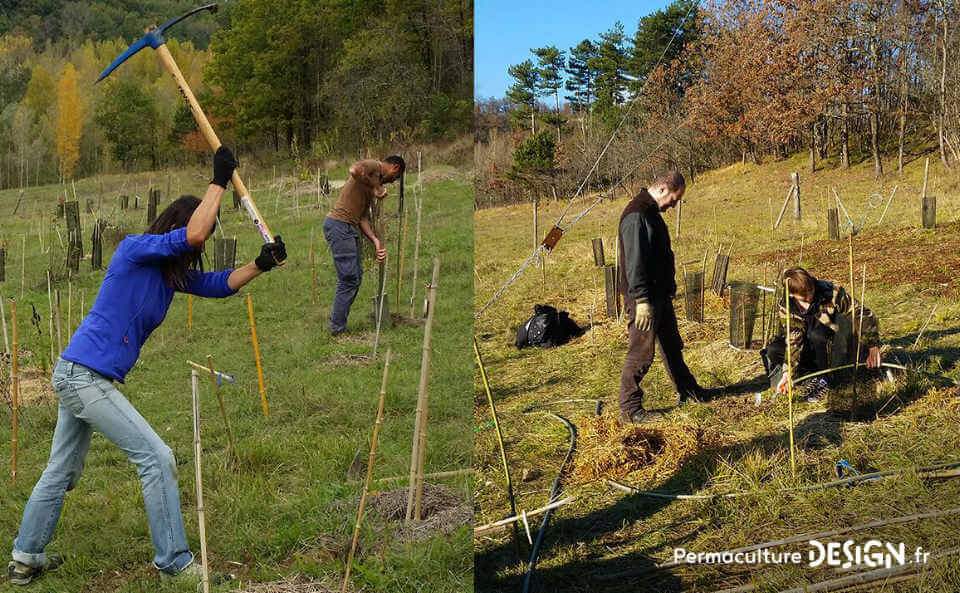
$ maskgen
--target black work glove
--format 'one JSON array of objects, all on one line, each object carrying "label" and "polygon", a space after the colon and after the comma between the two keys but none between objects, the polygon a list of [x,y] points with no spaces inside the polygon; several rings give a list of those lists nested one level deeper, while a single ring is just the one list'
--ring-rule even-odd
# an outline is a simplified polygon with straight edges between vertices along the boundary
[{"label": "black work glove", "polygon": [[225,188],[227,184],[231,179],[233,173],[238,164],[232,152],[226,146],[221,146],[215,153],[213,161],[214,174],[211,183]]},{"label": "black work glove", "polygon": [[287,257],[285,246],[280,235],[275,235],[273,243],[267,243],[262,246],[260,255],[255,260],[255,264],[259,270],[266,272],[283,263]]}]

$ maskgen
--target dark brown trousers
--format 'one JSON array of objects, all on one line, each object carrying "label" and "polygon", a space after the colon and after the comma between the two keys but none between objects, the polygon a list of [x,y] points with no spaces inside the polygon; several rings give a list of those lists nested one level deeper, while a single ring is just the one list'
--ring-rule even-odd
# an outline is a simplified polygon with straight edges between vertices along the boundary
[{"label": "dark brown trousers", "polygon": [[618,400],[622,418],[627,421],[632,413],[643,409],[642,401],[643,391],[640,384],[654,360],[655,344],[657,344],[666,370],[678,393],[697,388],[697,382],[684,361],[682,353],[683,345],[679,332],[672,301],[668,299],[663,299],[654,304],[654,316],[652,330],[644,332],[638,331],[632,322],[633,312],[632,307],[626,312],[630,321],[628,325],[628,348],[621,374],[621,383]]}]

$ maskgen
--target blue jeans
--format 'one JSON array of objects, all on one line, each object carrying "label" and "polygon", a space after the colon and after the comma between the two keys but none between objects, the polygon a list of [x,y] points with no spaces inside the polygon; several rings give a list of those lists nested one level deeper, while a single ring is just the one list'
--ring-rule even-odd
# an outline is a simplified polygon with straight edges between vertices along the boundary
[{"label": "blue jeans", "polygon": [[79,480],[93,431],[97,430],[122,450],[138,468],[155,556],[153,561],[156,568],[169,574],[175,574],[189,565],[194,559],[188,547],[181,514],[177,481],[177,469],[172,451],[117,389],[110,380],[82,365],[61,359],[55,365],[52,383],[59,400],[59,411],[49,460],[26,505],[18,535],[14,541],[13,560],[32,566],[43,566],[46,561],[44,549],[51,539],[62,509],[65,493],[73,488]]},{"label": "blue jeans", "polygon": [[349,223],[326,217],[323,226],[323,231],[331,252],[338,279],[332,312],[330,318],[330,331],[338,334],[346,329],[348,315],[360,287],[363,273],[362,266],[362,254],[360,242],[360,235],[355,227]]}]

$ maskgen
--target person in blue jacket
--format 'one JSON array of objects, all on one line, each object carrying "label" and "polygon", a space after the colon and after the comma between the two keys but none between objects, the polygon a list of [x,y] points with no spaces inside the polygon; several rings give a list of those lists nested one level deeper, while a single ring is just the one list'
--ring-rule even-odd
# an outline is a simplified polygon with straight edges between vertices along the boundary
[{"label": "person in blue jacket", "polygon": [[138,470],[155,555],[152,563],[164,575],[198,574],[198,567],[188,546],[179,501],[176,463],[171,450],[113,383],[123,383],[148,336],[162,323],[176,291],[212,298],[228,297],[257,276],[283,262],[287,256],[280,236],[264,246],[255,261],[236,269],[203,274],[201,248],[214,229],[222,195],[237,164],[230,150],[222,146],[213,157],[214,176],[202,200],[194,196],[182,196],[165,209],[143,235],[129,235],[120,242],[111,260],[95,302],[53,368],[52,384],[60,402],[49,460],[26,505],[7,571],[10,582],[22,585],[63,563],[61,555],[44,553],[58,522],[66,492],[78,483],[94,430],[122,449]]}]

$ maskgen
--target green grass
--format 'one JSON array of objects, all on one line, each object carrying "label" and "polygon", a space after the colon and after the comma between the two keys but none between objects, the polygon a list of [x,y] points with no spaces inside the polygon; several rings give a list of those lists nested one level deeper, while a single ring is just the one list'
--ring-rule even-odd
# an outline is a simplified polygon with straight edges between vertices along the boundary
[{"label": "green grass", "polygon": [[[281,195],[269,171],[246,171],[245,176],[268,224],[288,244],[289,264],[254,281],[234,297],[223,300],[194,300],[193,331],[187,332],[187,297],[177,294],[165,322],[152,336],[121,389],[175,452],[180,470],[181,505],[192,550],[199,551],[193,460],[189,359],[200,362],[211,354],[217,368],[236,374],[237,383],[222,388],[240,460],[230,462],[225,431],[209,380],[201,381],[202,435],[207,539],[212,569],[237,573],[243,582],[260,582],[300,574],[338,588],[356,515],[361,484],[346,481],[346,469],[359,449],[367,460],[386,348],[393,348],[384,420],[374,472],[376,478],[407,473],[423,340],[423,327],[398,326],[383,331],[377,363],[344,362],[343,355],[371,354],[375,330],[369,317],[377,270],[368,260],[364,282],[350,317],[350,333],[331,340],[327,327],[336,279],[321,227],[332,197],[317,199],[315,184],[299,183],[299,213],[289,178]],[[471,188],[465,176],[442,168],[424,171],[424,210],[417,293],[418,310],[435,256],[442,260],[434,332],[427,472],[451,470],[470,466],[469,400],[471,315],[463,306],[473,295],[471,236]],[[163,583],[149,564],[153,556],[137,473],[117,447],[95,435],[78,488],[70,492],[50,550],[70,555],[62,570],[43,578],[36,591],[193,591],[193,587]],[[54,218],[58,187],[28,188],[20,214],[11,217],[18,192],[0,192],[1,235],[8,249],[6,282],[0,283],[0,294],[18,297],[23,364],[43,380],[49,347],[45,270],[51,266],[63,299],[63,326],[67,325],[68,284],[56,228],[65,236],[62,220]],[[396,526],[367,517],[352,578],[354,589],[370,591],[464,591],[472,581],[471,539],[467,528],[417,544],[404,543],[391,535]],[[56,418],[56,399],[50,395],[21,407],[19,478],[15,486],[7,476],[2,479],[2,531],[9,543],[15,537],[24,504],[45,463]],[[166,198],[167,173],[104,177],[103,217],[132,233],[145,229],[146,209],[119,212],[115,205],[120,192],[143,195],[151,176]],[[222,231],[238,237],[238,264],[254,259],[261,241],[243,212],[233,212],[228,194],[222,210]],[[79,323],[80,294],[88,310],[104,272],[91,272],[88,258],[72,281],[74,326]],[[263,418],[244,295],[252,294],[270,414]],[[209,177],[206,170],[171,171],[172,193],[202,193]],[[402,313],[409,313],[415,215],[410,217]],[[6,468],[10,457],[10,407],[0,409],[0,440]],[[81,207],[100,193],[100,180],[90,179],[76,184]],[[390,187],[388,249],[395,256],[396,188]],[[316,249],[317,305],[311,308],[309,252],[312,238]],[[469,500],[471,479],[462,477],[443,482]],[[20,300],[22,236],[26,236],[24,295]],[[84,214],[85,251],[88,256],[93,216]],[[29,319],[33,304],[41,318],[39,338]],[[412,181],[407,190],[407,209],[414,215]],[[104,264],[116,245],[105,242]],[[391,262],[387,287],[396,287]],[[391,487],[374,483],[374,491]]]},{"label": "green grass", "polygon": [[[781,162],[732,166],[700,175],[685,194],[681,235],[672,242],[678,261],[695,270],[708,250],[708,274],[720,243],[734,250],[727,279],[772,283],[776,264],[802,263],[816,275],[848,285],[847,244],[827,240],[825,209],[834,186],[857,225],[865,214],[869,224],[853,239],[858,299],[862,264],[867,263],[866,304],[878,315],[887,358],[956,377],[960,368],[960,316],[957,245],[960,186],[956,173],[932,158],[927,194],[938,197],[938,230],[919,230],[923,158],[912,160],[899,178],[894,163],[886,160],[887,176],[875,182],[869,161],[841,171],[832,162],[811,175],[804,154]],[[755,580],[771,591],[834,577],[830,570],[766,566],[752,569],[718,566],[657,570],[653,565],[671,560],[675,546],[695,551],[714,551],[922,511],[955,507],[960,497],[958,480],[924,481],[911,475],[856,487],[803,494],[775,493],[714,502],[662,501],[626,495],[597,481],[576,480],[568,473],[566,494],[579,500],[556,511],[543,544],[532,591],[713,591]],[[835,478],[835,462],[847,458],[861,473],[960,460],[955,424],[960,403],[956,393],[910,376],[880,387],[879,403],[896,396],[882,414],[868,422],[839,422],[826,417],[823,405],[796,405],[797,474],[790,474],[785,397],[771,403],[768,389],[760,406],[753,403],[762,369],[757,351],[735,351],[727,345],[729,300],[706,296],[706,323],[685,321],[682,296],[676,302],[688,365],[705,387],[737,386],[726,398],[671,411],[664,422],[714,437],[672,467],[646,468],[619,478],[630,485],[676,493],[718,493],[811,484]],[[568,436],[562,424],[547,417],[521,413],[528,405],[570,398],[604,399],[603,417],[610,423],[617,414],[616,395],[626,343],[625,326],[604,316],[603,277],[593,264],[590,238],[603,237],[609,264],[614,262],[616,225],[627,198],[623,193],[600,205],[565,235],[547,261],[545,274],[531,267],[475,324],[500,416],[519,509],[531,510],[547,503],[550,488],[567,448]],[[477,311],[527,258],[532,246],[530,204],[480,210],[475,215],[477,289],[474,304]],[[508,516],[509,508],[494,430],[486,427],[490,414],[477,374],[475,378],[475,524],[483,524]],[[476,591],[519,590],[531,548],[524,542],[518,555],[507,530],[476,537]],[[541,301],[568,311],[581,325],[596,324],[586,335],[558,349],[517,351],[513,344],[515,330]],[[871,536],[939,552],[955,546],[957,522],[953,519],[917,522],[850,535],[861,544]],[[945,591],[960,588],[960,569],[956,561],[884,591]],[[644,381],[648,409],[673,405],[675,394],[658,357]],[[572,465],[584,464],[599,448],[583,436],[595,410],[592,404],[566,404],[553,407],[581,428],[581,448]],[[789,188],[791,171],[800,171],[803,222],[792,220],[790,208],[777,232],[770,229]],[[900,186],[882,225],[875,224],[883,210],[870,208],[871,193],[889,197],[896,184]],[[561,212],[564,202],[540,204],[541,237]],[[602,581],[598,576],[633,569],[644,570],[644,576]],[[935,304],[939,306],[918,346],[912,345]],[[591,201],[590,197],[572,207],[567,224]],[[676,213],[672,209],[664,216],[675,235]],[[541,519],[530,522],[534,538]],[[786,548],[807,553],[807,545]],[[874,393],[871,382],[860,392]]]}]

